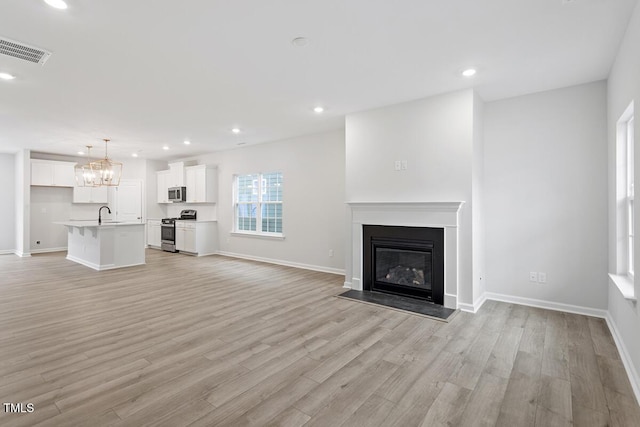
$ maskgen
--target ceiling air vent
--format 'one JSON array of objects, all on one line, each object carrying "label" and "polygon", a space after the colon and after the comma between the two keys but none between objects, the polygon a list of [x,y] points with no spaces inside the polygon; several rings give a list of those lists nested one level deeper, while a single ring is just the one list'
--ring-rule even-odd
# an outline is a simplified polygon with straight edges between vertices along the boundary
[{"label": "ceiling air vent", "polygon": [[34,63],[37,63],[43,65],[51,55],[51,52],[15,41],[0,36],[0,53],[6,55]]}]

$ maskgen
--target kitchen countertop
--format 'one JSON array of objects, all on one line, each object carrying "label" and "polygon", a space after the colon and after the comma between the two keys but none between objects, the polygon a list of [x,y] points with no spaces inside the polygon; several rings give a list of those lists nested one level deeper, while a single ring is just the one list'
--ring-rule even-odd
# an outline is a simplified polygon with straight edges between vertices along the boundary
[{"label": "kitchen countertop", "polygon": [[124,226],[141,225],[145,224],[140,222],[126,221],[115,221],[107,220],[103,221],[101,225],[99,225],[97,220],[70,220],[68,221],[54,222],[54,224],[58,224],[66,226],[83,228],[88,227],[95,227],[118,226]]}]

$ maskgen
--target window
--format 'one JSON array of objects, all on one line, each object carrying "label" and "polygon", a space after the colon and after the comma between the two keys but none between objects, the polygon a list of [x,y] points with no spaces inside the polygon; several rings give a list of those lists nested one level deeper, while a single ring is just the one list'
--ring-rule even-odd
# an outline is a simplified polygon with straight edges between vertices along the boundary
[{"label": "window", "polygon": [[632,115],[626,122],[624,133],[626,134],[625,137],[627,157],[626,162],[626,174],[627,178],[626,187],[627,227],[627,273],[630,277],[634,277],[634,118]]},{"label": "window", "polygon": [[634,279],[635,251],[634,235],[635,225],[634,182],[635,177],[634,150],[634,105],[633,100],[617,122],[616,127],[616,196],[615,201],[616,205],[616,271],[608,276],[621,292],[624,298],[635,301],[640,287],[636,288],[636,284]]},{"label": "window", "polygon": [[282,236],[282,172],[277,172],[258,174],[240,175],[235,176],[234,185],[234,212],[235,223],[234,232],[274,236]]}]

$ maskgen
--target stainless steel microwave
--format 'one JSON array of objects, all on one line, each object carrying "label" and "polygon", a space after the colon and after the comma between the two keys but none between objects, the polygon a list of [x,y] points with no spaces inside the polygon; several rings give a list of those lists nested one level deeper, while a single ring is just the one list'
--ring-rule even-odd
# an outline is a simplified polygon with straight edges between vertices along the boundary
[{"label": "stainless steel microwave", "polygon": [[168,200],[171,202],[185,202],[186,200],[186,187],[172,187],[168,189]]}]

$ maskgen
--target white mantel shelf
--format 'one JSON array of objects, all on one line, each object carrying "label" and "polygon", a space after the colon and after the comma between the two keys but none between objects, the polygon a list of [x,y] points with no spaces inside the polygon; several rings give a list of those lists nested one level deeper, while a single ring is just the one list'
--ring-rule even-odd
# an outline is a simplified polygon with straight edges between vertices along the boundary
[{"label": "white mantel shelf", "polygon": [[463,201],[437,202],[419,202],[415,201],[395,202],[371,202],[353,201],[351,202],[346,202],[346,204],[354,208],[362,207],[363,208],[389,208],[395,210],[401,208],[407,209],[430,210],[434,211],[457,212],[461,208],[464,203]]}]

